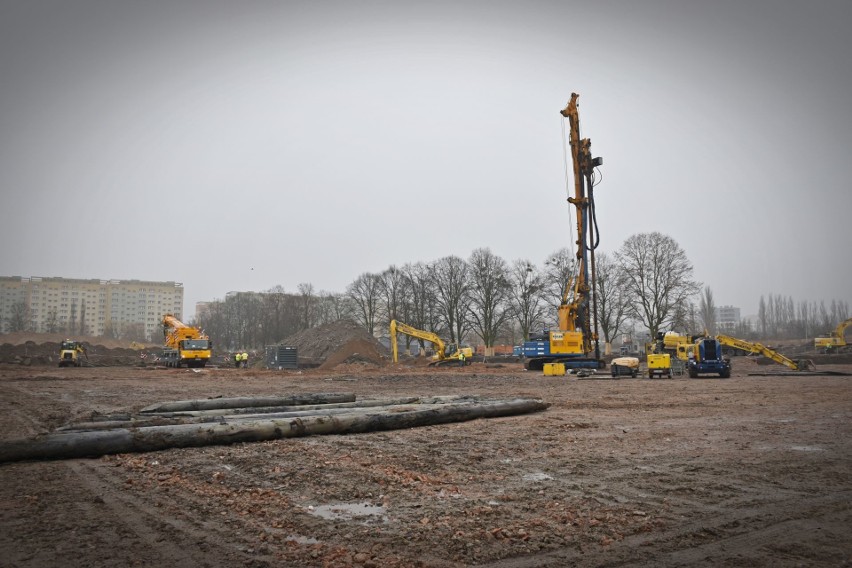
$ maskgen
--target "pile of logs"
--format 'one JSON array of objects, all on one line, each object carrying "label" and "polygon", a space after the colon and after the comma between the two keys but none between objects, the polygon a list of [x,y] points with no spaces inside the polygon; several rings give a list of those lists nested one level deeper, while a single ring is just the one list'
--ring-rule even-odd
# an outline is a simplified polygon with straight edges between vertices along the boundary
[{"label": "pile of logs", "polygon": [[238,398],[220,398],[167,402],[148,406],[136,414],[99,415],[90,421],[71,424],[38,438],[0,443],[0,463],[23,460],[95,457],[110,454],[156,451],[170,448],[221,445],[324,434],[348,434],[408,428],[495,417],[517,415],[544,410],[550,405],[538,399],[483,399],[471,396],[427,397],[356,401],[355,394],[321,393],[280,397]]}]

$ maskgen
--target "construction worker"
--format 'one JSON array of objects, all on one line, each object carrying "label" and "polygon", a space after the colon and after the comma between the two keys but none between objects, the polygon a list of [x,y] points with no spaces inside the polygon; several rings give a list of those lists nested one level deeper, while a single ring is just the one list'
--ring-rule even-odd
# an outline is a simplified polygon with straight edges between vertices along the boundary
[{"label": "construction worker", "polygon": [[242,364],[243,368],[247,368],[248,364],[248,353],[244,351],[241,355]]},{"label": "construction worker", "polygon": [[465,355],[463,351],[459,350],[459,358],[460,366],[463,367],[465,366]]},{"label": "construction worker", "polygon": [[236,352],[233,355],[235,368],[239,368],[240,366],[241,361],[241,357],[240,353]]}]

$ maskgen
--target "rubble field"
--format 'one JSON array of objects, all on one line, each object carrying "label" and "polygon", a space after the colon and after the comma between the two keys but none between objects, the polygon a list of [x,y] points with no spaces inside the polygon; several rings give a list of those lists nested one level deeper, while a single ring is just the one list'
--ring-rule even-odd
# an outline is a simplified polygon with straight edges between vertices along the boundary
[{"label": "rubble field", "polygon": [[[606,377],[545,377],[509,360],[435,369],[413,363],[390,365],[372,341],[342,336],[321,357],[320,367],[289,371],[221,368],[171,369],[148,366],[60,368],[50,365],[0,364],[0,443],[37,436],[100,414],[133,413],[156,402],[202,398],[352,392],[359,400],[442,395],[539,398],[551,406],[532,414],[362,434],[331,435],[81,459],[0,464],[0,567],[211,566],[535,567],[544,566],[848,566],[852,560],[852,376],[748,376],[758,365],[754,359],[735,356],[733,378],[613,379]],[[852,364],[819,364],[817,369],[852,372]]]}]

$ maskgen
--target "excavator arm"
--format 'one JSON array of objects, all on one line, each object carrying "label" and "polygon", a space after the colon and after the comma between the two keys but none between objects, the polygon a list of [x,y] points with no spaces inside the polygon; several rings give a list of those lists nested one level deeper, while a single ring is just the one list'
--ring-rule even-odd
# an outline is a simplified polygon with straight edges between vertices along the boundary
[{"label": "excavator arm", "polygon": [[394,363],[398,362],[398,354],[397,333],[402,333],[409,336],[428,341],[434,344],[436,353],[438,360],[445,359],[445,343],[441,340],[439,336],[431,332],[418,329],[401,322],[395,320],[391,320],[390,325],[390,337],[392,346],[393,358]]},{"label": "excavator arm", "polygon": [[747,341],[720,334],[716,336],[716,340],[723,345],[736,348],[751,353],[760,354],[770,359],[795,371],[803,371],[813,368],[813,363],[809,360],[799,360],[795,361],[790,359],[774,350],[767,347],[759,343]]}]

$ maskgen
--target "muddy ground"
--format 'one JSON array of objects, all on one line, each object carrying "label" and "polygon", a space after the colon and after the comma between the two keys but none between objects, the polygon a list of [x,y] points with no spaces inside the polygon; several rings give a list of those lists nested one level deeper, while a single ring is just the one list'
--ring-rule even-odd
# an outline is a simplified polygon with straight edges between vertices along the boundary
[{"label": "muddy ground", "polygon": [[[510,362],[498,366],[476,363],[464,369],[344,366],[329,370],[277,371],[230,369],[70,368],[0,365],[0,442],[44,433],[93,413],[133,412],[155,402],[192,398],[348,391],[361,398],[463,394],[539,397],[552,406],[536,414],[377,433],[319,437],[48,462],[0,464],[0,567],[222,566],[486,566],[510,568],[552,566],[848,566],[852,561],[852,381],[851,376],[748,377],[756,364],[735,358],[732,379],[604,380],[541,376]],[[821,367],[852,371],[852,365]]]}]

